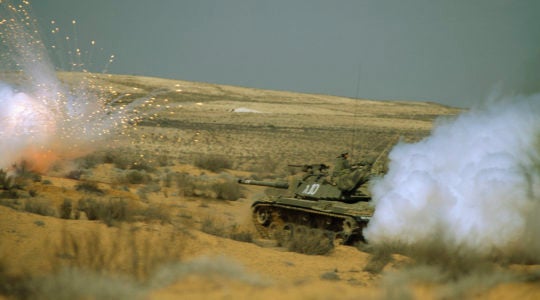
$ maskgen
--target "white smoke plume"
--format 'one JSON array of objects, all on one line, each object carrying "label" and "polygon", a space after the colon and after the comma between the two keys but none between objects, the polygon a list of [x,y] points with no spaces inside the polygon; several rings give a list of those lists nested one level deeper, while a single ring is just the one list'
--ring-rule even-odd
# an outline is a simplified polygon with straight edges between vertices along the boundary
[{"label": "white smoke plume", "polygon": [[388,173],[372,185],[375,213],[364,233],[368,242],[377,245],[391,244],[403,247],[414,247],[437,240],[438,246],[452,253],[466,255],[471,254],[487,258],[522,259],[540,261],[540,95],[493,102],[481,109],[474,109],[460,115],[454,120],[439,121],[431,135],[423,140],[414,144],[400,143],[389,153],[390,162]]}]

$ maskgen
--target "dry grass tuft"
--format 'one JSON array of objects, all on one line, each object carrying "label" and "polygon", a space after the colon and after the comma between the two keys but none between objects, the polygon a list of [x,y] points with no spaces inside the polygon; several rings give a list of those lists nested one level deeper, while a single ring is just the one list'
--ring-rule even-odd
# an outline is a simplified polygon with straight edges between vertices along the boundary
[{"label": "dry grass tuft", "polygon": [[34,182],[40,182],[42,178],[40,174],[36,173],[34,167],[31,163],[25,160],[21,160],[20,162],[13,165],[12,168],[14,169],[15,177],[19,182],[23,182],[29,180],[33,181]]},{"label": "dry grass tuft", "polygon": [[76,162],[79,168],[90,169],[95,167],[100,164],[113,164],[116,168],[124,170],[132,169],[141,171],[154,172],[158,166],[162,166],[164,163],[168,163],[168,158],[164,158],[160,156],[154,159],[152,154],[125,148],[121,148],[117,149],[112,149],[94,152],[83,157],[78,158]]},{"label": "dry grass tuft", "polygon": [[153,277],[158,270],[163,271],[163,266],[178,263],[182,257],[187,235],[185,231],[175,229],[165,232],[153,233],[132,226],[119,228],[114,230],[96,230],[74,233],[65,228],[62,233],[61,240],[56,246],[51,255],[42,257],[53,267],[51,273],[38,275],[14,275],[5,268],[6,263],[0,255],[0,295],[17,299],[145,299],[151,287],[158,287]]},{"label": "dry grass tuft", "polygon": [[129,170],[125,176],[125,181],[120,181],[125,183],[134,184],[141,184],[150,182],[152,178],[145,171],[133,170]]},{"label": "dry grass tuft", "polygon": [[217,176],[206,176],[208,175],[195,176],[185,173],[178,173],[175,175],[176,179],[176,184],[181,194],[188,197],[193,196],[216,199],[223,200],[229,200],[233,201],[238,199],[242,196],[241,193],[240,187],[235,178],[229,175],[224,173]]},{"label": "dry grass tuft", "polygon": [[78,203],[78,210],[84,212],[89,220],[100,220],[109,226],[113,225],[117,222],[123,222],[132,220],[134,214],[133,210],[129,208],[126,200],[119,198],[102,199],[98,200],[91,198],[83,198]]},{"label": "dry grass tuft", "polygon": [[14,183],[13,176],[8,175],[7,172],[2,169],[0,169],[0,190],[4,191],[8,191],[14,188]]},{"label": "dry grass tuft", "polygon": [[97,183],[96,182],[88,181],[81,181],[83,182],[79,182],[75,187],[77,191],[81,191],[94,194],[100,195],[104,195],[106,193],[101,189],[99,188]]},{"label": "dry grass tuft", "polygon": [[233,165],[229,158],[222,155],[218,155],[211,154],[207,155],[201,155],[194,160],[194,165],[200,168],[208,170],[214,172],[218,172],[224,169],[230,169]]},{"label": "dry grass tuft", "polygon": [[211,188],[216,194],[216,199],[227,200],[238,200],[241,196],[240,186],[238,185],[237,181],[230,178],[223,178],[223,179],[213,184]]},{"label": "dry grass tuft", "polygon": [[26,275],[14,275],[9,272],[6,266],[6,262],[0,258],[0,295],[8,295],[18,299],[28,299],[30,295],[27,282],[29,282],[30,276]]},{"label": "dry grass tuft", "polygon": [[225,226],[223,221],[217,218],[208,216],[203,219],[201,226],[201,231],[213,235],[226,238],[232,239],[237,241],[253,243],[253,232],[246,230],[241,229],[236,223],[231,226]]},{"label": "dry grass tuft", "polygon": [[224,227],[222,222],[217,220],[214,218],[207,216],[208,217],[204,218],[201,224],[201,231],[209,234],[221,237],[226,237],[226,231]]},{"label": "dry grass tuft", "polygon": [[164,205],[158,204],[151,204],[145,209],[138,213],[143,217],[143,218],[145,222],[158,221],[162,224],[168,224],[172,223],[172,218],[170,210],[170,208]]},{"label": "dry grass tuft", "polygon": [[56,212],[54,208],[52,208],[51,203],[48,201],[44,199],[28,198],[25,202],[24,207],[24,211],[40,215],[47,216],[55,216]]},{"label": "dry grass tuft", "polygon": [[71,217],[72,212],[73,208],[73,204],[71,199],[64,199],[63,203],[61,204],[59,209],[60,213],[60,218],[65,219],[70,219]]},{"label": "dry grass tuft", "polygon": [[129,276],[141,281],[147,280],[156,269],[163,264],[181,260],[183,248],[181,240],[187,237],[185,232],[178,230],[157,234],[148,232],[133,226],[122,226],[116,230],[116,234],[107,234],[98,230],[76,235],[65,229],[62,235],[62,239],[56,250],[56,265],[59,270],[66,267],[91,271],[96,273],[109,275],[120,274]]},{"label": "dry grass tuft", "polygon": [[322,230],[315,229],[304,226],[295,226],[289,237],[284,242],[284,244],[289,251],[312,255],[325,255],[330,253],[334,248],[334,235],[330,232],[326,232]]}]

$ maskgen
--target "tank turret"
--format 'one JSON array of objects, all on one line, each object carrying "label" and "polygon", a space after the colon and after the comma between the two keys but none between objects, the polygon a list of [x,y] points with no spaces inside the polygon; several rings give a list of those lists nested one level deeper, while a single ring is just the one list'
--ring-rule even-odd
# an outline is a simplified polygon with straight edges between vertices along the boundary
[{"label": "tank turret", "polygon": [[303,174],[296,178],[292,178],[291,183],[280,181],[276,182],[252,180],[253,179],[239,179],[238,183],[243,184],[271,187],[282,189],[291,189],[294,194],[294,197],[302,199],[319,200],[331,200],[351,203],[361,201],[369,201],[370,198],[368,194],[360,189],[368,180],[370,174],[369,170],[370,164],[359,163],[352,166],[350,171],[339,176],[330,176],[328,171],[330,167],[324,164],[290,165],[288,167],[297,167],[302,169]]}]

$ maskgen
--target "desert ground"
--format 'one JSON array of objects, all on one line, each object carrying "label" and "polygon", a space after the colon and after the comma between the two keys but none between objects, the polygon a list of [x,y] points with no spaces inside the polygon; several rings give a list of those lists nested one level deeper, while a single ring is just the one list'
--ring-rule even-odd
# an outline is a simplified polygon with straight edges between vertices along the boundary
[{"label": "desert ground", "polygon": [[0,171],[0,295],[7,299],[365,299],[538,299],[540,295],[540,265],[497,261],[461,261],[453,257],[425,260],[413,255],[372,248],[369,244],[336,245],[324,254],[301,253],[259,237],[252,223],[250,204],[275,192],[265,187],[238,185],[237,178],[252,178],[270,181],[281,180],[298,172],[288,164],[333,163],[335,156],[345,149],[351,153],[351,161],[377,161],[394,143],[419,141],[428,135],[436,122],[455,117],[461,110],[432,103],[405,101],[378,101],[265,90],[137,76],[70,73],[58,73],[59,78],[72,89],[84,88],[105,98],[109,104],[133,111],[132,120],[119,125],[113,133],[83,149],[56,154],[46,169],[37,171],[32,167],[39,155],[15,163],[9,174]]}]

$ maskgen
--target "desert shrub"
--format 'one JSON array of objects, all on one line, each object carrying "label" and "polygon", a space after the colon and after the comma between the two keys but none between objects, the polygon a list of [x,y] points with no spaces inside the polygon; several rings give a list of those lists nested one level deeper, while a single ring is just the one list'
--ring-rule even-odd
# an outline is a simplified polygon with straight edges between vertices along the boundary
[{"label": "desert shrub", "polygon": [[183,192],[184,196],[190,196],[194,195],[195,185],[195,178],[186,173],[179,173],[175,175],[176,179],[176,184],[179,189]]},{"label": "desert shrub", "polygon": [[28,193],[30,197],[36,197],[38,194],[36,190],[35,189],[32,189],[28,190]]},{"label": "desert shrub", "polygon": [[168,156],[164,155],[160,155],[156,157],[156,162],[159,166],[163,167],[167,166],[172,165]]},{"label": "desert shrub", "polygon": [[178,177],[178,173],[172,173],[168,171],[167,171],[163,177],[162,179],[164,187],[170,188],[172,186],[173,180],[174,180]]},{"label": "desert shrub", "polygon": [[241,192],[240,187],[234,177],[224,174],[212,177],[207,175],[193,176],[186,173],[176,173],[175,175],[177,188],[182,192],[184,196],[195,196],[226,200],[238,200],[241,196]]},{"label": "desert shrub", "polygon": [[9,175],[4,169],[0,169],[0,199],[15,199],[19,198],[19,194],[16,189],[23,189],[25,178],[18,178],[17,175]]},{"label": "desert shrub", "polygon": [[79,158],[75,160],[75,161],[80,168],[86,169],[90,169],[95,167],[96,165],[101,164],[105,162],[105,154],[102,152],[95,152]]},{"label": "desert shrub", "polygon": [[99,210],[99,206],[96,200],[91,198],[85,198],[78,201],[77,210],[85,213],[88,220],[98,220]]},{"label": "desert shrub", "polygon": [[156,170],[156,166],[155,168],[154,163],[146,160],[141,159],[139,160],[134,162],[130,165],[130,169],[135,170],[150,172],[155,172]]},{"label": "desert shrub", "polygon": [[111,226],[114,221],[128,221],[131,217],[129,209],[126,201],[122,199],[109,199],[104,205],[101,211],[102,215],[100,217],[107,225]]},{"label": "desert shrub", "polygon": [[104,274],[94,271],[90,271],[83,268],[66,267],[50,275],[30,279],[27,284],[29,287],[25,292],[29,295],[23,298],[16,297],[19,299],[41,299],[45,300],[50,299],[58,300],[81,299],[144,299],[147,292],[143,286],[133,278],[127,278]]},{"label": "desert shrub", "polygon": [[72,204],[72,200],[68,199],[64,199],[63,203],[60,206],[60,210],[59,208],[60,214],[60,218],[65,219],[70,219],[71,217],[72,210],[73,206]]},{"label": "desert shrub", "polygon": [[80,191],[102,195],[104,194],[104,191],[99,188],[97,183],[96,182],[86,181],[82,181],[84,182],[80,182],[75,186],[77,191]]},{"label": "desert shrub", "polygon": [[151,181],[151,177],[143,171],[135,170],[129,170],[125,176],[125,178],[126,182],[132,184],[139,184],[146,183],[150,181]]},{"label": "desert shrub", "polygon": [[149,199],[148,198],[147,192],[143,189],[141,188],[139,189],[138,189],[136,193],[139,197],[140,200],[144,202],[148,202]]},{"label": "desert shrub", "polygon": [[21,182],[27,180],[31,180],[35,182],[40,182],[42,178],[40,174],[36,173],[33,169],[32,164],[25,160],[22,160],[22,161],[18,163],[13,165],[17,179],[21,181]]},{"label": "desert shrub", "polygon": [[4,198],[4,194],[0,192],[0,205],[12,208],[13,209],[17,210],[21,209],[21,203],[19,199],[15,198]]},{"label": "desert shrub", "polygon": [[232,163],[227,156],[220,155],[201,155],[194,160],[194,165],[200,168],[208,170],[214,172],[218,172],[224,169],[229,169],[232,167]]},{"label": "desert shrub", "polygon": [[55,211],[51,206],[49,202],[42,199],[40,199],[28,198],[25,203],[24,207],[24,211],[28,212],[45,216],[53,216],[55,215]]},{"label": "desert shrub", "polygon": [[269,155],[266,155],[258,159],[256,163],[249,168],[250,171],[255,172],[260,174],[264,177],[267,177],[269,173],[273,173],[277,170],[276,169],[279,164],[279,162],[274,159]]},{"label": "desert shrub", "polygon": [[78,180],[80,179],[83,173],[82,170],[71,170],[66,176],[66,178]]},{"label": "desert shrub", "polygon": [[158,183],[154,182],[152,182],[142,187],[137,190],[137,194],[140,198],[142,200],[148,200],[147,194],[150,193],[156,193],[160,191],[161,191],[161,187]]},{"label": "desert shrub", "polygon": [[285,246],[291,251],[311,255],[325,255],[329,253],[334,247],[333,242],[333,236],[330,232],[326,232],[322,230],[314,229],[303,226],[295,226],[293,231]]},{"label": "desert shrub", "polygon": [[84,212],[89,220],[100,220],[109,226],[113,225],[115,221],[116,222],[128,221],[131,220],[133,212],[128,208],[127,202],[123,199],[119,198],[115,198],[98,201],[92,198],[81,199],[78,203],[78,210]]},{"label": "desert shrub", "polygon": [[368,263],[364,266],[363,271],[368,272],[372,274],[380,274],[388,263],[392,261],[392,253],[396,250],[388,245],[379,245],[375,248],[363,243],[359,243],[357,246],[358,249],[371,253]]},{"label": "desert shrub", "polygon": [[221,237],[228,238],[238,241],[247,242],[253,242],[253,236],[252,232],[246,230],[242,230],[237,224],[230,226],[225,226],[223,221],[209,216],[205,217],[201,224],[201,231],[209,234]]},{"label": "desert shrub", "polygon": [[15,199],[19,197],[18,193],[16,189],[21,188],[20,184],[16,182],[14,176],[9,175],[2,169],[0,169],[0,199]]},{"label": "desert shrub", "polygon": [[[0,254],[0,298],[13,299],[146,299],[150,287],[163,287],[159,284],[166,278],[175,277],[185,273],[173,274],[160,272],[161,275],[170,274],[166,277],[153,278],[153,275],[164,266],[173,265],[181,260],[183,253],[183,247],[187,240],[186,232],[179,231],[163,232],[150,232],[132,227],[122,227],[115,232],[98,230],[73,233],[65,229],[60,240],[53,245],[53,252],[48,256],[42,258],[53,267],[52,273],[35,275],[28,273],[15,273],[7,267],[7,258]],[[194,269],[191,265],[187,270]],[[157,278],[159,282],[152,282]]]},{"label": "desert shrub", "polygon": [[103,162],[106,163],[114,164],[116,168],[123,169],[128,169],[132,161],[135,160],[134,155],[132,155],[130,151],[120,150],[121,149],[118,149],[114,150],[108,150],[103,153]]},{"label": "desert shrub", "polygon": [[[213,257],[208,257],[204,256],[189,261],[164,265],[161,269],[157,271],[152,281],[152,286],[163,287],[169,286],[174,283],[187,277],[193,275],[200,276],[207,279],[207,282],[213,283],[217,283],[216,279],[225,278],[256,288],[263,288],[269,286],[271,283],[257,274],[249,272],[241,265],[223,256]],[[250,297],[256,299],[259,297]]]},{"label": "desert shrub", "polygon": [[232,228],[229,234],[230,238],[237,241],[248,242],[250,243],[253,242],[253,234],[252,232],[247,230],[243,230],[238,226],[235,223]]},{"label": "desert shrub", "polygon": [[130,169],[139,170],[144,170],[150,172],[155,171],[155,165],[156,163],[146,158],[146,156],[140,153],[137,153],[128,149],[112,149],[104,151],[98,151],[77,159],[78,167],[85,169],[89,169],[95,167],[96,165],[105,163],[112,164],[119,169],[126,170]]},{"label": "desert shrub", "polygon": [[7,172],[2,169],[0,169],[0,189],[3,190],[10,190],[14,188],[14,184],[13,177],[7,174]]},{"label": "desert shrub", "polygon": [[71,233],[66,228],[51,260],[59,271],[69,268],[74,268],[102,275],[127,275],[132,278],[141,281],[147,280],[157,268],[164,264],[180,260],[183,253],[182,242],[185,238],[186,232],[179,230],[173,230],[162,232],[149,232],[133,226],[122,226],[115,231],[117,232],[96,230],[88,232]]},{"label": "desert shrub", "polygon": [[0,199],[17,199],[19,198],[19,194],[16,189],[11,189],[9,190],[0,190]]},{"label": "desert shrub", "polygon": [[225,200],[238,200],[241,196],[241,189],[235,178],[227,174],[221,174],[218,176],[209,176],[207,175],[193,176],[187,173],[177,173],[169,175],[176,180],[176,185],[183,196],[193,196],[202,197]]},{"label": "desert shrub", "polygon": [[3,258],[0,262],[0,295],[7,295],[11,296],[15,299],[29,299],[30,291],[28,285],[29,280],[30,280],[29,276],[23,275],[14,275],[9,272],[6,266],[6,263]]},{"label": "desert shrub", "polygon": [[227,237],[226,231],[223,225],[223,222],[219,222],[219,221],[215,219],[210,217],[207,217],[202,221],[201,226],[201,231],[209,234],[221,237]]},{"label": "desert shrub", "polygon": [[217,199],[228,200],[236,200],[240,198],[241,196],[240,188],[239,184],[235,181],[230,179],[227,179],[213,184],[212,187],[213,191],[216,193],[216,197]]},{"label": "desert shrub", "polygon": [[129,156],[126,154],[125,156],[119,155],[115,156],[111,161],[111,162],[115,167],[119,169],[126,170],[130,169],[132,165],[134,160],[136,160],[136,157],[133,157]]}]

